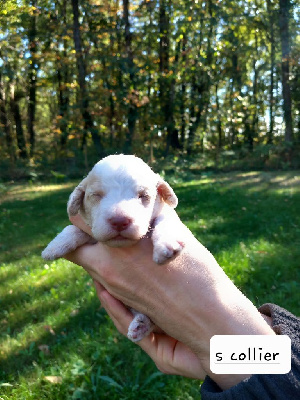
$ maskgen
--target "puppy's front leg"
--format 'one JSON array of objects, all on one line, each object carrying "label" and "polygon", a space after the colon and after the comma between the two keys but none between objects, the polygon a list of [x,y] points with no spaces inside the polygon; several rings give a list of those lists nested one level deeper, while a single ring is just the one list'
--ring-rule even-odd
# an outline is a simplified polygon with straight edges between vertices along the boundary
[{"label": "puppy's front leg", "polygon": [[73,225],[69,225],[53,239],[43,251],[41,256],[46,260],[54,260],[60,258],[84,244],[89,243],[94,243],[96,242],[91,236],[84,232],[80,229]]},{"label": "puppy's front leg", "polygon": [[154,225],[152,235],[152,240],[154,248],[153,253],[153,259],[155,263],[161,264],[165,262],[180,252],[181,252],[184,247],[184,243],[181,236],[182,228],[181,226],[182,224],[178,216],[174,210],[169,210],[168,214],[162,214],[158,216],[154,222]]}]

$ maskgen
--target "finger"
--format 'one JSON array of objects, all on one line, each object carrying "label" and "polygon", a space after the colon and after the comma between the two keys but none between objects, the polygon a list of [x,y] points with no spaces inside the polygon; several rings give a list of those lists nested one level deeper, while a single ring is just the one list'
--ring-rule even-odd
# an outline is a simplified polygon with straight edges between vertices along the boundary
[{"label": "finger", "polygon": [[98,296],[98,299],[99,297],[104,290],[106,290],[104,286],[97,281],[95,280],[93,281],[96,291],[96,292]]},{"label": "finger", "polygon": [[[173,354],[174,348],[178,345],[178,341],[164,334],[150,333],[150,334],[138,342],[134,342],[143,349],[152,359],[160,370],[165,373],[174,374],[185,375],[186,372],[182,367],[180,361],[178,366],[174,363]],[[97,282],[94,282],[98,297],[102,305],[112,320],[118,331],[125,336],[127,336],[128,327],[132,320],[133,316],[129,310],[118,300],[111,296],[107,290],[102,285]],[[198,377],[193,375],[193,371],[185,376],[191,377]]]},{"label": "finger", "polygon": [[104,254],[103,248],[97,243],[95,244],[86,244],[81,246],[74,251],[69,253],[64,256],[64,258],[78,265],[83,267],[95,280],[99,281],[99,274],[96,273],[97,266],[100,266],[98,261],[103,254],[103,259],[105,258],[103,252]]},{"label": "finger", "polygon": [[[103,306],[115,325],[119,332],[125,336],[127,336],[128,327],[132,321],[133,317],[132,313],[128,310],[124,304],[115,298],[98,282],[94,281],[95,286],[97,294],[102,306]],[[136,342],[142,349],[150,355],[150,357],[154,357],[156,353],[155,347],[156,345],[155,340],[154,342],[152,333],[138,342]]]},{"label": "finger", "polygon": [[132,320],[133,316],[131,312],[126,308],[123,303],[113,297],[109,293],[102,285],[95,281],[95,286],[98,297],[102,305],[112,320],[119,332],[125,336],[127,335],[128,327]]},{"label": "finger", "polygon": [[[112,320],[119,332],[126,336],[127,336],[128,327],[132,321],[133,315],[125,305],[120,301],[115,298],[98,282],[94,281],[95,286],[97,294],[102,306],[103,306]],[[144,339],[136,343],[140,346]]]},{"label": "finger", "polygon": [[[203,370],[199,361],[195,355],[181,343],[165,334],[151,333],[138,342],[134,342],[143,349],[150,357],[154,362],[159,370],[164,373],[169,374],[181,375],[197,379],[204,379]],[[125,336],[127,336],[128,327],[133,317],[129,310],[120,301],[116,299],[107,292],[102,285],[97,284],[96,287],[97,293],[102,305],[105,309],[119,332]],[[177,351],[177,356],[175,356],[175,347]]]},{"label": "finger", "polygon": [[69,219],[71,223],[79,228],[88,234],[92,236],[91,228],[86,224],[80,214],[76,214],[75,216],[70,216]]},{"label": "finger", "polygon": [[104,286],[97,281],[93,279],[94,286],[99,300],[101,304],[101,302],[100,297],[102,292],[105,290],[106,290]]}]

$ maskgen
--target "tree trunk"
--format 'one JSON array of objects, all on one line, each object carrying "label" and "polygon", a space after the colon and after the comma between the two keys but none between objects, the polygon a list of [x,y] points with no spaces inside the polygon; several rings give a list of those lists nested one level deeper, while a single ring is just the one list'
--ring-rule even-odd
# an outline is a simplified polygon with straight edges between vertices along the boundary
[{"label": "tree trunk", "polygon": [[222,125],[221,116],[220,106],[219,102],[218,89],[218,82],[215,86],[216,104],[217,120],[217,124],[218,142],[218,151],[222,150],[223,144]]},{"label": "tree trunk", "polygon": [[69,80],[69,75],[68,66],[66,62],[67,58],[67,50],[68,46],[67,41],[63,36],[67,36],[67,0],[63,0],[62,5],[60,8],[60,15],[63,22],[65,28],[63,33],[61,39],[63,45],[62,56],[58,52],[57,56],[58,64],[57,71],[58,89],[58,93],[59,115],[60,117],[58,125],[61,133],[60,138],[60,145],[63,150],[66,147],[68,135],[68,120],[70,99],[70,95],[68,86]]},{"label": "tree trunk", "polygon": [[203,93],[201,96],[201,100],[202,106],[201,106],[204,110],[203,116],[202,121],[203,119],[203,133],[201,139],[202,146],[201,144],[202,153],[204,150],[203,144],[204,142],[204,137],[207,131],[208,112],[208,108],[210,103],[210,88],[212,83],[211,74],[207,71],[210,71],[213,59],[213,36],[215,23],[215,19],[213,15],[213,4],[212,0],[207,0],[207,11],[210,18],[209,28],[207,38],[207,47],[206,54],[207,52],[206,67],[203,72],[203,79],[202,77],[203,82],[202,86]]},{"label": "tree trunk", "polygon": [[272,8],[272,4],[270,0],[267,0],[267,7],[269,18],[269,24],[270,44],[271,48],[270,49],[270,75],[269,98],[269,128],[267,136],[267,144],[273,144],[274,128],[274,82],[275,60],[275,46],[274,23],[274,11]]},{"label": "tree trunk", "polygon": [[162,130],[163,132],[167,131],[166,146],[166,150],[165,155],[168,154],[170,142],[169,143],[170,137],[167,125],[167,121],[169,117],[169,100],[168,96],[169,92],[167,76],[169,69],[169,16],[166,9],[166,0],[160,0],[159,5],[159,38],[160,36],[159,45],[159,91],[160,105],[162,113]]},{"label": "tree trunk", "polygon": [[[162,114],[162,128],[167,134],[165,155],[168,154],[170,147],[176,149],[181,148],[178,135],[178,131],[175,127],[174,112],[174,87],[175,81],[174,72],[175,64],[173,67],[172,76],[169,76],[170,72],[169,65],[170,37],[170,16],[171,0],[160,0],[159,9],[159,30],[160,34],[159,51],[159,58],[160,76],[159,81],[160,99]],[[178,63],[178,49],[177,47],[175,58]]]},{"label": "tree trunk", "polygon": [[81,38],[80,32],[79,15],[79,11],[78,0],[72,0],[73,16],[73,33],[77,64],[78,74],[78,81],[80,89],[80,95],[81,111],[84,123],[84,131],[82,141],[82,149],[85,145],[88,132],[91,132],[92,139],[98,154],[100,155],[102,150],[101,141],[99,136],[98,131],[95,127],[93,119],[91,114],[89,110],[89,100],[86,85],[86,69],[85,60],[83,54]]},{"label": "tree trunk", "polygon": [[[208,107],[210,99],[210,93],[211,79],[209,73],[207,72],[210,68],[212,63],[213,57],[212,43],[213,39],[214,27],[213,8],[213,4],[211,0],[209,0],[206,4],[208,14],[210,17],[210,23],[208,29],[208,35],[206,35],[206,41],[207,45],[206,50],[207,57],[205,67],[196,73],[196,76],[193,72],[191,88],[190,122],[189,135],[187,146],[187,154],[191,155],[193,150],[196,133],[203,119],[203,130],[205,133],[207,125]],[[205,42],[204,42],[202,33],[204,32],[204,26],[205,22],[203,18],[201,18],[201,32],[199,46],[201,48]],[[203,150],[204,138],[203,134],[200,140],[202,152]]]},{"label": "tree trunk", "polygon": [[187,153],[189,157],[192,154],[193,150],[196,132],[199,126],[201,121],[201,117],[204,107],[203,97],[203,93],[205,89],[205,84],[204,84],[201,76],[200,78],[202,81],[200,84],[197,80],[198,76],[193,75],[192,78],[190,101],[190,114],[189,133],[187,147]]},{"label": "tree trunk", "polygon": [[230,110],[230,143],[232,147],[235,143],[235,142],[237,135],[236,125],[234,120],[235,118],[234,95],[233,97],[234,91],[234,81],[233,78],[230,84],[229,98]]},{"label": "tree trunk", "polygon": [[244,125],[244,134],[246,143],[249,151],[253,153],[254,138],[251,124],[250,123],[250,116],[248,112],[246,110],[246,112],[243,119]]},{"label": "tree trunk", "polygon": [[[257,60],[259,59],[258,42],[257,32],[255,30],[255,54],[252,65],[253,65],[253,71],[252,96],[250,96],[250,103],[252,106],[250,112],[245,112],[246,116],[245,119],[246,123],[245,127],[246,139],[248,146],[249,151],[251,152],[253,151],[254,139],[257,135],[258,125],[258,93],[257,95],[258,90],[259,68],[257,65]],[[251,116],[251,124],[250,121],[250,114]]]},{"label": "tree trunk", "polygon": [[169,97],[168,101],[169,107],[169,111],[167,119],[167,130],[168,134],[167,145],[168,146],[174,149],[182,149],[182,146],[179,140],[179,133],[175,125],[174,111],[175,99],[175,88],[178,66],[180,49],[181,45],[180,41],[178,41],[175,52],[175,58],[174,62],[172,66],[172,71],[169,72],[171,73],[170,78]]},{"label": "tree trunk", "polygon": [[[106,58],[104,55],[101,47],[102,43],[99,44],[99,38],[96,34],[92,34],[90,39],[94,46],[97,51],[98,56],[102,65],[102,77],[104,86],[108,92],[108,105],[109,111],[107,114],[108,123],[110,135],[109,136],[109,144],[111,148],[113,147],[115,140],[116,127],[115,123],[116,117],[116,107],[113,94],[113,86],[110,82],[111,77],[114,76],[114,71],[112,71],[112,66],[108,67],[107,65]],[[114,54],[114,36],[110,34],[110,48],[109,50],[110,54]],[[86,16],[88,25],[91,26],[93,25],[94,17],[92,14],[87,13]]]},{"label": "tree trunk", "polygon": [[59,114],[60,118],[59,119],[58,124],[60,131],[60,145],[63,150],[67,144],[68,132],[68,119],[69,97],[68,90],[65,83],[64,76],[64,70],[65,66],[62,66],[60,62],[57,69],[58,90],[58,94]]},{"label": "tree trunk", "polygon": [[[186,100],[186,82],[185,77],[182,77],[183,80],[181,86],[180,107],[181,124],[180,139],[182,148],[184,148],[185,142],[186,121],[186,108],[185,104]],[[186,33],[183,34],[182,45],[182,62],[183,68],[185,68],[186,62],[186,51],[187,37]]]},{"label": "tree trunk", "polygon": [[29,81],[28,116],[28,127],[30,150],[30,156],[32,157],[34,153],[35,148],[36,136],[34,126],[35,122],[36,104],[36,89],[37,69],[38,71],[36,54],[37,52],[37,41],[36,39],[37,31],[36,27],[37,17],[36,9],[37,5],[37,0],[31,0],[31,6],[35,8],[31,17],[30,25],[28,35],[30,58],[28,80]]},{"label": "tree trunk", "polygon": [[0,71],[0,121],[5,137],[6,144],[8,152],[11,161],[14,161],[15,157],[13,147],[13,138],[12,138],[10,126],[9,121],[7,115],[7,110],[6,103],[5,92],[2,79],[2,75]]},{"label": "tree trunk", "polygon": [[136,81],[135,66],[133,57],[132,42],[132,35],[130,30],[129,13],[129,0],[123,0],[123,16],[125,27],[125,43],[127,58],[127,65],[130,81],[129,90],[126,95],[129,96],[128,117],[128,128],[126,133],[125,144],[125,152],[130,153],[132,152],[132,144],[135,131],[136,123],[138,117],[137,100],[138,93],[136,93]]},{"label": "tree trunk", "polygon": [[285,128],[285,142],[293,142],[293,131],[292,108],[291,93],[289,81],[289,71],[290,49],[289,24],[289,20],[290,0],[279,0],[279,4],[280,8],[279,13],[279,23],[281,43],[282,55],[282,61],[281,65],[282,71],[282,83],[283,105]]},{"label": "tree trunk", "polygon": [[19,156],[23,159],[27,159],[26,143],[22,124],[22,120],[20,111],[19,104],[20,97],[16,96],[14,91],[14,87],[12,85],[11,90],[11,94],[10,107],[15,120],[16,132],[17,144],[19,151]]}]

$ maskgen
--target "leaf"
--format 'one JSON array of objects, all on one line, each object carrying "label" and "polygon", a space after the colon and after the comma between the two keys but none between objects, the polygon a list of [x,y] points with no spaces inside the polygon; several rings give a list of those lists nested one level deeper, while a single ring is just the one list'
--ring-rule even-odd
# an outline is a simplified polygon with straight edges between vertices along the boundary
[{"label": "leaf", "polygon": [[50,382],[52,384],[61,384],[62,382],[62,377],[58,376],[45,376],[43,379],[46,381]]},{"label": "leaf", "polygon": [[114,380],[111,378],[107,376],[102,376],[102,374],[99,378],[108,383],[112,386],[118,388],[122,390],[124,388]]},{"label": "leaf", "polygon": [[153,373],[144,381],[144,382],[142,386],[140,387],[143,388],[145,387],[155,379],[160,376],[164,375],[164,374],[158,371]]},{"label": "leaf", "polygon": [[13,387],[13,385],[9,383],[2,383],[1,382],[0,387]]},{"label": "leaf", "polygon": [[81,388],[77,388],[74,392],[72,396],[72,399],[77,400],[82,399],[84,398],[84,394],[88,391]]},{"label": "leaf", "polygon": [[83,360],[79,360],[75,362],[71,370],[71,373],[75,376],[83,376],[87,374],[88,370],[88,369],[84,361]]}]

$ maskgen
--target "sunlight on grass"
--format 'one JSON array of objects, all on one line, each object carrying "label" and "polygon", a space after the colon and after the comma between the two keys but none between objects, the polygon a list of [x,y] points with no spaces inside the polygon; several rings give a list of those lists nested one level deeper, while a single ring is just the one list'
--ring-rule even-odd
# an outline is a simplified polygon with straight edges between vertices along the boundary
[{"label": "sunlight on grass", "polygon": [[39,195],[43,195],[51,192],[60,191],[63,189],[72,189],[76,185],[73,183],[65,183],[63,184],[57,184],[37,185],[31,184],[26,186],[22,185],[14,185],[9,188],[8,192],[2,195],[1,201],[6,200],[16,200],[20,199],[23,201],[33,198],[37,198]]},{"label": "sunlight on grass", "polygon": [[[0,386],[1,398],[14,400],[25,399],[93,399],[108,398],[113,400],[126,399],[154,398],[169,399],[200,399],[198,382],[182,378],[159,375],[155,366],[143,352],[119,334],[100,306],[89,277],[81,268],[63,260],[45,263],[40,256],[41,251],[48,241],[67,224],[66,203],[70,192],[76,183],[54,185],[12,185],[1,199],[0,242]],[[294,172],[278,173],[250,172],[252,173],[209,174],[200,179],[176,183],[175,190],[179,198],[178,213],[195,235],[215,256],[222,267],[239,288],[258,306],[266,302],[274,302],[297,314],[300,313],[299,295],[300,223],[300,176]]]},{"label": "sunlight on grass", "polygon": [[260,172],[255,171],[251,172],[236,172],[229,174],[219,174],[215,176],[215,178],[210,179],[206,179],[206,183],[213,181],[220,184],[226,184],[226,189],[240,188],[244,188],[251,189],[258,192],[271,189],[276,190],[292,188],[293,192],[294,191],[300,192],[300,175],[297,171],[281,172],[273,173],[275,172]]}]

